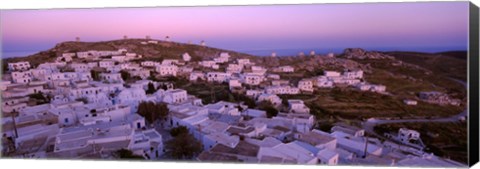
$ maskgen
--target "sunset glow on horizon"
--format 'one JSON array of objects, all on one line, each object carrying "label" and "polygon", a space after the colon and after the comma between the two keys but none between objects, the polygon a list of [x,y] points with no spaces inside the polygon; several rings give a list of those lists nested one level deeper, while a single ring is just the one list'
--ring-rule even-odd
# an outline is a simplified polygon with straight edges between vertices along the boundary
[{"label": "sunset glow on horizon", "polygon": [[289,49],[300,48],[339,48],[358,47],[375,49],[390,48],[397,48],[401,50],[420,50],[424,48],[436,48],[450,50],[467,50],[468,30],[468,2],[423,2],[421,3],[385,3],[290,5],[249,6],[195,7],[122,8],[85,9],[23,10],[4,10],[0,13],[2,52],[29,50],[46,50],[63,41],[72,41],[78,36],[83,41],[100,41],[120,39],[125,35],[131,38],[143,38],[148,34],[154,39],[162,39],[166,36],[170,36],[171,40],[185,43],[189,41],[198,44],[201,40],[205,40],[208,46],[233,50]]}]

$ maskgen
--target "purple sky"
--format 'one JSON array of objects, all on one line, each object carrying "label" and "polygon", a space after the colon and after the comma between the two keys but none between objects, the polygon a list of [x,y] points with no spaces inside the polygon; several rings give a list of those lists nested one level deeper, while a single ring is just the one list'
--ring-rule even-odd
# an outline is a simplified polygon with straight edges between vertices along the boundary
[{"label": "purple sky", "polygon": [[0,16],[2,43],[3,52],[16,51],[36,51],[49,49],[59,42],[73,40],[77,36],[81,37],[82,41],[97,41],[119,39],[126,35],[132,38],[144,38],[147,34],[156,39],[163,39],[167,34],[174,41],[185,42],[190,41],[197,43],[204,39],[209,46],[234,50],[292,49],[301,48],[335,48],[358,47],[377,49],[421,50],[427,48],[434,48],[440,50],[466,50],[468,35],[468,2],[424,2],[422,3],[385,3],[297,5],[260,6],[187,7],[80,9],[34,10],[2,10]]}]

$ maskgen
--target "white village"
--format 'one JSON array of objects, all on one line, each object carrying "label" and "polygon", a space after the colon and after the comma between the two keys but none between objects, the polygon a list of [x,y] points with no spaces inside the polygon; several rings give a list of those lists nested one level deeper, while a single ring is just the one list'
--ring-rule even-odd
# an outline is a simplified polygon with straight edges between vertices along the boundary
[{"label": "white village", "polygon": [[[338,123],[325,132],[317,128],[317,118],[311,114],[311,108],[301,99],[283,99],[278,95],[296,95],[335,88],[340,85],[350,87],[360,92],[389,95],[389,89],[385,85],[366,82],[364,70],[323,70],[322,75],[306,77],[298,81],[285,80],[282,75],[295,72],[297,67],[286,65],[270,68],[246,58],[232,58],[228,52],[221,52],[207,60],[193,61],[191,54],[186,52],[175,59],[148,60],[127,48],[120,48],[116,50],[91,50],[63,53],[52,62],[47,62],[34,66],[27,62],[8,63],[8,71],[4,73],[0,83],[2,102],[2,154],[8,157],[31,158],[102,159],[119,159],[118,151],[146,160],[160,160],[183,159],[205,162],[230,162],[296,164],[347,165],[422,166],[458,167],[464,164],[426,152],[418,131],[402,127],[397,133],[385,133],[386,140],[368,134],[364,128]],[[205,93],[213,95],[209,102],[181,88],[175,82],[178,78],[193,84],[200,83],[214,86],[226,85],[231,93],[245,96],[264,108],[253,107],[244,102],[235,102],[215,98],[215,87]],[[426,102],[438,104],[460,105],[460,101],[451,98],[441,92],[425,91],[416,99],[404,99],[404,104],[412,106]],[[161,42],[147,38],[138,45],[157,45]],[[186,141],[185,147],[177,147]],[[333,53],[324,57],[335,57]],[[205,40],[199,46],[205,46]],[[183,136],[178,132],[187,132]],[[313,50],[309,55],[316,55]],[[171,41],[167,36],[165,42]],[[76,59],[84,59],[79,63]],[[200,147],[189,148],[196,145]]]}]

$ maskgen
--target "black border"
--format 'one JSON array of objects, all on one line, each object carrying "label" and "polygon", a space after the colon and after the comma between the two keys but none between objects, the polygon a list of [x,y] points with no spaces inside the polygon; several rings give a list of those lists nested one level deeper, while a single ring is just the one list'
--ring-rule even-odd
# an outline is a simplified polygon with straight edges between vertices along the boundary
[{"label": "black border", "polygon": [[469,88],[469,126],[469,166],[472,166],[479,161],[479,97],[479,8],[474,4],[470,1],[469,10],[469,51],[468,56],[469,62],[469,78],[468,82]]}]

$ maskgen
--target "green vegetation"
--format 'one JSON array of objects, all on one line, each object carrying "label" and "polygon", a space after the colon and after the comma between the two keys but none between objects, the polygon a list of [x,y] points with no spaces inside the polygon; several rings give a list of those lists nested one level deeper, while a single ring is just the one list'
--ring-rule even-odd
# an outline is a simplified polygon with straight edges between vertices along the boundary
[{"label": "green vegetation", "polygon": [[95,81],[100,81],[101,80],[100,75],[101,72],[96,70],[91,69],[93,70],[90,71],[92,79]]},{"label": "green vegetation", "polygon": [[39,92],[31,94],[29,96],[30,99],[34,99],[35,100],[37,105],[43,104],[50,103],[51,98],[50,97],[49,95],[45,96],[40,90]]},{"label": "green vegetation", "polygon": [[154,85],[153,83],[148,83],[147,90],[146,89],[146,94],[152,94],[156,92],[157,90]]},{"label": "green vegetation", "polygon": [[266,111],[267,118],[271,118],[277,116],[279,112],[271,103],[266,101],[261,101],[263,102],[258,103],[257,109],[258,107],[258,109]]},{"label": "green vegetation", "polygon": [[121,77],[124,81],[125,81],[129,80],[131,77],[130,73],[124,70],[122,70],[120,71]]},{"label": "green vegetation", "polygon": [[169,113],[169,110],[166,104],[165,103],[161,103],[147,102],[143,101],[142,103],[141,101],[138,107],[137,114],[138,114],[145,118],[146,121],[151,124],[157,120],[165,120]]},{"label": "green vegetation", "polygon": [[121,149],[116,151],[115,150],[114,155],[117,157],[121,159],[144,159],[143,157],[138,155],[134,155],[132,151],[130,150],[125,149]]},{"label": "green vegetation", "polygon": [[364,92],[349,88],[334,88],[329,91],[327,90],[320,90],[315,92],[316,98],[311,99],[306,101],[306,105],[311,109],[311,113],[317,116],[317,119],[320,119],[331,116],[339,116],[348,119],[356,119],[360,120],[372,117],[382,117],[405,118],[419,118],[444,117],[457,114],[463,110],[463,107],[459,106],[450,106],[448,105],[442,106],[419,101],[417,106],[408,106],[403,103],[403,99],[392,96],[370,92]]},{"label": "green vegetation", "polygon": [[171,136],[176,137],[182,134],[187,134],[189,133],[188,129],[184,126],[177,126],[179,127],[172,128],[170,131]]},{"label": "green vegetation", "polygon": [[89,103],[88,102],[88,99],[84,97],[79,98],[75,99],[75,101],[80,101],[84,103],[85,104]]},{"label": "green vegetation", "polygon": [[201,143],[195,139],[192,135],[187,132],[184,131],[184,129],[178,128],[178,132],[174,132],[176,133],[173,139],[170,140],[166,142],[165,148],[166,150],[166,154],[171,156],[172,158],[177,159],[184,159],[188,160],[199,154],[202,150],[203,148]]},{"label": "green vegetation", "polygon": [[426,150],[435,154],[439,156],[448,158],[465,163],[467,163],[468,157],[467,151],[468,139],[467,125],[466,122],[458,123],[410,123],[388,124],[376,126],[374,129],[376,133],[383,135],[383,133],[390,132],[396,133],[401,128],[406,128],[416,130],[420,132],[420,136],[422,140],[427,147]]}]

